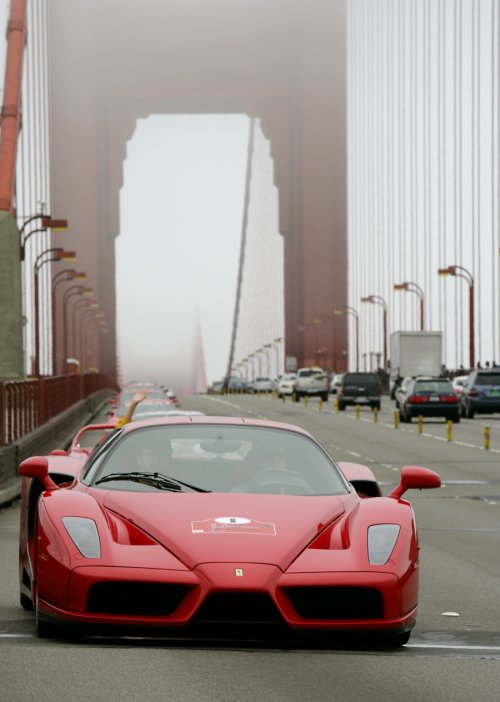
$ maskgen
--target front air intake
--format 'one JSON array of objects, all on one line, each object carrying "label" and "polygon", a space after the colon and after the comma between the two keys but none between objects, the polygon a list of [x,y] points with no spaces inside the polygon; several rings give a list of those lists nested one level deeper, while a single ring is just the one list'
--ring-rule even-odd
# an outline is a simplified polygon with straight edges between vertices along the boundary
[{"label": "front air intake", "polygon": [[87,612],[92,613],[143,616],[168,616],[174,613],[179,606],[188,591],[189,587],[185,585],[158,583],[126,582],[103,582],[92,585],[89,591],[87,601]]},{"label": "front air intake", "polygon": [[194,617],[195,622],[214,623],[267,624],[283,623],[283,620],[272,599],[264,593],[227,592],[225,593],[213,593],[207,597]]},{"label": "front air intake", "polygon": [[334,586],[330,587],[293,587],[284,589],[298,615],[304,619],[317,620],[341,620],[376,619],[383,618],[383,599],[381,593],[374,588]]}]

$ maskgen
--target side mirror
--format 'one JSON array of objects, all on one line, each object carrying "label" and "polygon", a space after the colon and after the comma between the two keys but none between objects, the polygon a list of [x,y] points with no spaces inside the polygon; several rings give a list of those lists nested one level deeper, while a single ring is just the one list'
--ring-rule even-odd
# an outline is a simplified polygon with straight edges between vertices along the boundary
[{"label": "side mirror", "polygon": [[388,496],[394,499],[400,499],[405,492],[409,489],[422,489],[437,488],[441,486],[441,477],[435,472],[426,468],[414,466],[406,466],[402,468],[400,483]]},{"label": "side mirror", "polygon": [[26,477],[40,480],[47,490],[52,490],[58,488],[55,482],[49,477],[48,462],[47,456],[35,456],[27,459],[22,462],[19,467],[19,474]]}]

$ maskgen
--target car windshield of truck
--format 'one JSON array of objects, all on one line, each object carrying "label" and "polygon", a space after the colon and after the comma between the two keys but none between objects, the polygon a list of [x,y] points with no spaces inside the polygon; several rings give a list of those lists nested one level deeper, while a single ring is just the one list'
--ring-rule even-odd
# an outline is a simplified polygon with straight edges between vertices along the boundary
[{"label": "car windshield of truck", "polygon": [[358,383],[362,384],[371,383],[378,384],[378,379],[375,374],[367,373],[349,373],[344,376],[344,382],[349,383]]}]

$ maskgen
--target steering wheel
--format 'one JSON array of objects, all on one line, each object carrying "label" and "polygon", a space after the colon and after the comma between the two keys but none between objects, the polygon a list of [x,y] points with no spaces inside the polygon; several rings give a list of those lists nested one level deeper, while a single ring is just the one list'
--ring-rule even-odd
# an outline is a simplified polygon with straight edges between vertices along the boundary
[{"label": "steering wheel", "polygon": [[260,471],[249,482],[247,492],[263,494],[313,495],[314,491],[306,480],[296,471],[289,469],[273,467],[269,467]]}]

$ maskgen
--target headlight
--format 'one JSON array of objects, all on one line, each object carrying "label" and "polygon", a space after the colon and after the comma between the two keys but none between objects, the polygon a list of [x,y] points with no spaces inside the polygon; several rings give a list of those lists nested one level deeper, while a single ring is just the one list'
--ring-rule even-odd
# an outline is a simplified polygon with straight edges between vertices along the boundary
[{"label": "headlight", "polygon": [[97,528],[95,523],[92,519],[80,517],[63,517],[62,521],[70,537],[82,555],[86,558],[100,558],[101,554],[100,542]]},{"label": "headlight", "polygon": [[376,565],[382,565],[386,564],[390,557],[397,541],[400,530],[400,526],[396,524],[380,524],[378,525],[373,525],[368,528],[368,554],[370,563]]}]

